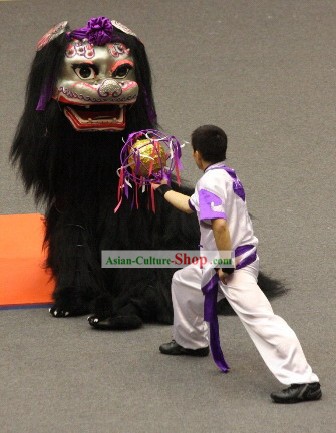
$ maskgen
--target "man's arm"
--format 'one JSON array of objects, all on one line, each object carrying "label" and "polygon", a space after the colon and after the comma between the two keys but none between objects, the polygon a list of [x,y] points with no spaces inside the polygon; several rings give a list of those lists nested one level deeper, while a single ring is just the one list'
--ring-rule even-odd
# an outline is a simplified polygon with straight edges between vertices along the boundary
[{"label": "man's arm", "polygon": [[228,225],[226,220],[222,218],[218,218],[220,219],[215,219],[211,221],[212,225],[212,228],[216,244],[218,251],[231,251],[232,247],[231,239],[229,230]]},{"label": "man's arm", "polygon": [[[220,218],[212,220],[212,228],[216,244],[218,251],[232,251],[232,246],[230,234],[227,222],[225,219]],[[225,285],[227,283],[226,279],[230,275],[224,272],[226,271],[219,268],[218,273],[219,277]]]},{"label": "man's arm", "polygon": [[192,213],[193,209],[190,207],[189,202],[190,196],[183,194],[173,190],[168,190],[170,191],[165,192],[163,196],[164,196],[165,200],[171,204],[178,209],[187,213]]},{"label": "man's arm", "polygon": [[[190,196],[180,193],[171,189],[168,190],[162,193],[162,194],[165,200],[181,211],[188,213],[192,213],[193,209],[190,207],[189,202]],[[167,183],[163,182],[161,183],[163,184],[152,184],[152,187],[155,189],[159,188],[161,185],[165,185]]]}]

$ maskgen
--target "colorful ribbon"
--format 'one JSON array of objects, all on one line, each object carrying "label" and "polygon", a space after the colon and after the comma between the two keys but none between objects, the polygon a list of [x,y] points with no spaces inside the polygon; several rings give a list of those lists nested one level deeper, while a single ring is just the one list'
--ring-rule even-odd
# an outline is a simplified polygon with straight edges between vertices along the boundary
[{"label": "colorful ribbon", "polygon": [[[149,191],[147,208],[155,212],[154,192],[151,186],[153,182],[158,184],[163,178],[167,180],[169,186],[172,181],[172,174],[175,169],[176,173],[177,183],[181,185],[181,170],[183,170],[183,165],[181,159],[182,154],[181,147],[183,147],[175,136],[165,134],[161,131],[152,129],[137,131],[129,134],[120,154],[121,167],[116,171],[119,177],[118,190],[118,204],[113,211],[116,212],[120,207],[123,195],[128,196],[128,190],[127,186],[131,188],[133,193],[132,204],[138,209],[139,203],[139,188],[142,192]],[[141,150],[142,146],[137,148],[132,146],[140,139],[145,139],[149,142],[142,145],[145,147],[152,144],[152,149],[150,153],[150,160],[148,167],[143,164]],[[160,146],[165,152],[168,159],[161,159]],[[141,166],[147,168],[147,174],[141,175]],[[154,161],[161,167],[154,166]],[[130,163],[130,156],[132,160]]]}]

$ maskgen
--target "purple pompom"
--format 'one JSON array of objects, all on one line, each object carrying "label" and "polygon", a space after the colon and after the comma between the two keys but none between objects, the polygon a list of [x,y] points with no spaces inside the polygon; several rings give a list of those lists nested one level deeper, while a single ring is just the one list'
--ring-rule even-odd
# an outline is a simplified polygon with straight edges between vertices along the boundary
[{"label": "purple pompom", "polygon": [[99,46],[104,45],[110,41],[112,36],[113,31],[113,27],[111,22],[108,18],[104,17],[98,17],[96,18],[92,18],[88,21],[87,26],[87,32],[86,34],[89,42],[94,45]]}]

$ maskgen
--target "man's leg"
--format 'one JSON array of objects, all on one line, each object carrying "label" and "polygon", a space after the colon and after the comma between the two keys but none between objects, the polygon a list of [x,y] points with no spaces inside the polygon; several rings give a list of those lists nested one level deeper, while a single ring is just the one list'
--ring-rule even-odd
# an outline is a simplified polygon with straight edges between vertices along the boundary
[{"label": "man's leg", "polygon": [[173,341],[160,346],[161,353],[172,355],[181,355],[204,356],[209,354],[208,330],[206,322],[204,322],[204,298],[201,289],[201,283],[202,271],[198,265],[191,265],[176,272],[173,277],[172,284],[172,295],[174,311]]},{"label": "man's leg", "polygon": [[299,341],[295,333],[281,317],[275,315],[268,300],[257,284],[258,266],[258,261],[253,264],[243,269],[237,271],[229,278],[228,285],[221,284],[221,288],[227,299],[239,317],[269,369],[281,383],[288,385],[293,384],[301,384],[318,382],[318,377],[313,373],[311,368],[306,359]]}]

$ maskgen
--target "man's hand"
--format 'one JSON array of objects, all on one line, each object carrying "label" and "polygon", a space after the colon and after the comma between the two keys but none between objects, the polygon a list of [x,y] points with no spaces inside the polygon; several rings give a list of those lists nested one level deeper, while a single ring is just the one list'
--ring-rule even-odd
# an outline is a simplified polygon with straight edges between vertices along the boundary
[{"label": "man's hand", "polygon": [[167,180],[165,179],[161,179],[160,183],[153,182],[152,181],[151,186],[154,190],[158,188],[160,185],[167,184]]},{"label": "man's hand", "polygon": [[227,279],[231,276],[227,274],[221,269],[219,269],[218,268],[217,273],[221,281],[226,285],[227,285]]}]

